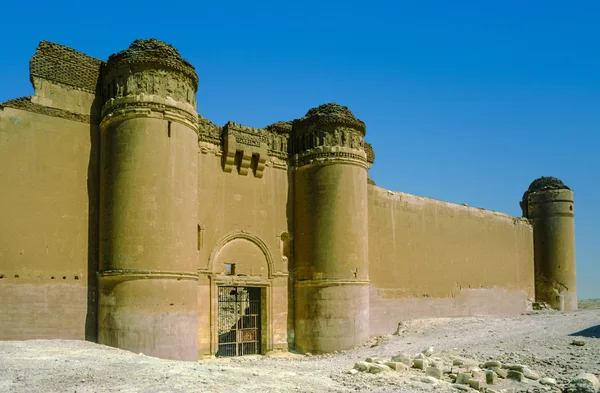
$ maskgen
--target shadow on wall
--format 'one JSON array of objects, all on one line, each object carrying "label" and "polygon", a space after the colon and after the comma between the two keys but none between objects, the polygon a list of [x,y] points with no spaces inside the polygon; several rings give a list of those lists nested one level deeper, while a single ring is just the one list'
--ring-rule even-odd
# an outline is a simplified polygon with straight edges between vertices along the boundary
[{"label": "shadow on wall", "polygon": [[[101,95],[96,95],[90,111],[90,154],[87,173],[88,215],[88,240],[87,289],[87,308],[85,326],[85,340],[97,343],[98,305],[98,279],[97,277],[99,257],[99,194],[100,190],[99,167],[100,134],[99,127],[99,115],[101,103]],[[101,91],[100,83],[97,84],[96,91]]]},{"label": "shadow on wall", "polygon": [[600,338],[600,325],[597,325],[592,327],[570,334],[570,336],[577,336],[593,338]]}]

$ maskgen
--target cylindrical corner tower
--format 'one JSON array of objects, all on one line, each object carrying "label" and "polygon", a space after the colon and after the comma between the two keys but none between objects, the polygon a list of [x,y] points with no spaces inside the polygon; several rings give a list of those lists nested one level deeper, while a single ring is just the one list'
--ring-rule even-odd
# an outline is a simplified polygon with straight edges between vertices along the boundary
[{"label": "cylindrical corner tower", "polygon": [[195,98],[198,80],[194,68],[171,46],[157,40],[136,40],[129,48],[110,57],[102,71],[103,107],[100,127],[101,144],[99,311],[99,343],[162,358],[185,360],[198,360],[197,272],[196,249],[198,162],[197,116]]},{"label": "cylindrical corner tower", "polygon": [[326,104],[308,111],[305,117],[294,121],[292,132],[292,157],[294,161],[294,206],[295,268],[296,272],[295,289],[295,346],[298,351],[320,353],[349,349],[364,342],[369,337],[368,236],[367,176],[367,156],[364,149],[365,124],[354,117],[348,108],[335,104]]},{"label": "cylindrical corner tower", "polygon": [[524,195],[521,204],[523,216],[529,219],[533,226],[535,271],[535,293],[536,301],[548,303],[554,309],[568,311],[577,310],[575,246],[574,227],[574,202],[573,193],[561,180],[551,177],[542,177],[533,181]]}]

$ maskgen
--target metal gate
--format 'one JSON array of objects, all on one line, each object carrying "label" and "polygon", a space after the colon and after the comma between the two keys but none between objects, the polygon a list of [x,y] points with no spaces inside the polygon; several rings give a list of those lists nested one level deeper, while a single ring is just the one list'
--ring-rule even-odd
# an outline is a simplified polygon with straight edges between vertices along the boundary
[{"label": "metal gate", "polygon": [[218,350],[216,356],[221,357],[240,356],[260,353],[261,293],[261,289],[256,287],[238,287],[220,286],[218,289]]}]

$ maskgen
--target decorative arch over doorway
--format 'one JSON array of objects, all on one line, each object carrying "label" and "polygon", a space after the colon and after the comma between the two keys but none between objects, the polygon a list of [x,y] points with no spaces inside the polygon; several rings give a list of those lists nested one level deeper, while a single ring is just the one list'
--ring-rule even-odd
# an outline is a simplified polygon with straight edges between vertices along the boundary
[{"label": "decorative arch over doorway", "polygon": [[[273,294],[274,266],[272,255],[264,241],[257,236],[244,231],[234,231],[221,238],[210,253],[208,265],[210,284],[211,332],[211,353],[218,356],[219,350],[219,338],[224,336],[219,325],[219,313],[222,312],[219,302],[219,293],[223,293],[223,287],[242,288],[248,288],[260,293],[260,343],[261,353],[271,352],[273,345],[273,330],[272,325],[273,307],[272,292]],[[226,265],[237,265],[234,271],[225,269]]]},{"label": "decorative arch over doorway", "polygon": [[260,238],[245,231],[234,231],[221,238],[209,256],[209,270],[214,274],[218,274],[217,268],[215,263],[221,251],[232,242],[239,239],[247,241],[251,243],[257,247],[263,255],[265,259],[267,267],[267,274],[266,278],[271,279],[273,278],[274,268],[273,258],[266,244]]}]

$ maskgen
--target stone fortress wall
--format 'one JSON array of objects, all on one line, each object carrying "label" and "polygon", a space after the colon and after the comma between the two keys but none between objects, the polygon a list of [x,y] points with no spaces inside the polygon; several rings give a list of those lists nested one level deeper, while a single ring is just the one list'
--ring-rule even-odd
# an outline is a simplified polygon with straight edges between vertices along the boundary
[{"label": "stone fortress wall", "polygon": [[198,80],[193,67],[172,47],[157,40],[140,40],[103,62],[63,46],[43,41],[29,62],[35,96],[0,103],[0,261],[0,298],[5,306],[0,316],[0,339],[85,339],[159,357],[191,360],[217,353],[217,289],[222,286],[260,287],[262,352],[293,349],[318,353],[353,348],[371,336],[392,333],[399,322],[414,317],[484,314],[515,314],[527,310],[536,299],[566,310],[576,309],[576,295],[572,192],[560,182],[534,182],[524,197],[524,218],[517,218],[490,211],[389,191],[376,186],[367,173],[376,158],[372,147],[364,139],[367,127],[346,108],[332,103],[311,109],[304,117],[258,129],[231,122],[219,127],[197,113],[195,96]]}]

